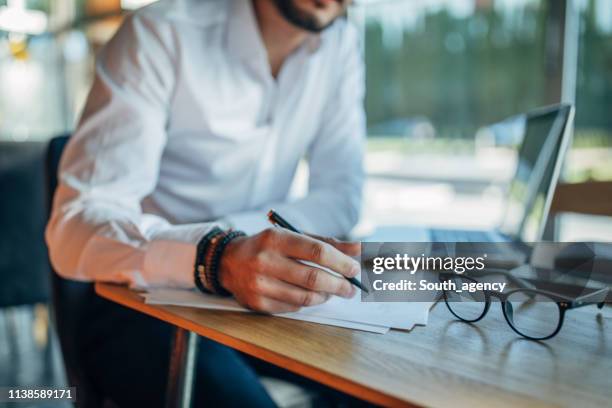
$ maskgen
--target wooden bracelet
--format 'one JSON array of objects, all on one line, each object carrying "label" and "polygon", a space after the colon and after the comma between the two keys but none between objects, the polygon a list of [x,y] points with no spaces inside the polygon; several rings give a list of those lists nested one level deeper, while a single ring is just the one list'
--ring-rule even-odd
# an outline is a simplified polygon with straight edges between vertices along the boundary
[{"label": "wooden bracelet", "polygon": [[215,237],[224,233],[219,227],[215,227],[205,235],[199,242],[197,246],[195,263],[194,268],[194,279],[195,285],[202,293],[213,293],[212,286],[206,282],[206,270],[205,255],[210,245],[211,240]]},{"label": "wooden bracelet", "polygon": [[215,293],[224,296],[231,296],[231,293],[222,286],[219,280],[219,268],[224,251],[227,245],[233,240],[239,237],[247,235],[241,231],[231,231],[219,238],[217,243],[214,248],[212,257],[209,266],[210,278],[210,282]]}]

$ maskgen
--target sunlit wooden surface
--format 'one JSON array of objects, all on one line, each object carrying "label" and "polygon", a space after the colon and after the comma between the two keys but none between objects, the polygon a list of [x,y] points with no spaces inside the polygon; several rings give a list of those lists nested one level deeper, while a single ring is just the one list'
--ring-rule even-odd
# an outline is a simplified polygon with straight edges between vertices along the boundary
[{"label": "sunlit wooden surface", "polygon": [[498,406],[608,406],[612,398],[612,329],[612,308],[605,306],[601,313],[593,306],[568,312],[563,330],[557,337],[541,343],[524,340],[514,334],[504,321],[498,304],[494,304],[488,316],[475,326],[455,321],[442,303],[436,305],[430,315],[429,324],[409,332],[392,331],[385,336],[261,315],[145,305],[137,293],[123,287],[106,284],[96,284],[96,292],[101,296],[172,324],[191,330],[216,341],[358,397],[386,406],[417,405],[440,407],[453,406],[485,407]]}]

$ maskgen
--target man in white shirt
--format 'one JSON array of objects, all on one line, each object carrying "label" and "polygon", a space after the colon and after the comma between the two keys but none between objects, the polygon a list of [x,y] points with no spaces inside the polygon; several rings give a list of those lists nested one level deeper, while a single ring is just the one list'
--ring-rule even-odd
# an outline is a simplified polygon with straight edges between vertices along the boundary
[{"label": "man in white shirt", "polygon": [[[363,176],[362,161],[364,133],[363,70],[355,31],[342,17],[350,0],[162,0],[127,17],[119,31],[98,56],[95,80],[80,122],[61,160],[59,185],[46,235],[52,262],[59,275],[76,280],[118,282],[141,288],[157,286],[191,288],[198,283],[196,260],[209,246],[210,231],[244,231],[246,236],[233,236],[219,248],[219,266],[211,287],[206,277],[200,289],[230,293],[245,305],[262,312],[284,312],[323,302],[333,295],[352,297],[356,291],[346,280],[294,261],[300,259],[316,262],[349,277],[357,275],[358,263],[348,256],[357,254],[359,245],[269,229],[265,214],[272,207],[302,230],[328,237],[347,234],[358,220]],[[84,358],[102,391],[121,404],[159,405],[163,399],[151,384],[163,385],[171,330],[163,325],[96,299],[92,321],[105,320],[83,340],[90,352]],[[197,401],[238,402],[246,398],[268,404],[263,388],[252,386],[246,365],[232,352],[213,343],[201,341],[198,365]],[[296,201],[287,200],[298,162],[306,156],[310,170],[308,195]],[[157,360],[146,381],[128,368],[155,355]],[[218,385],[219,368],[210,362],[223,360],[223,376],[236,376],[229,390]],[[112,372],[119,357],[126,365],[122,375]],[[130,393],[117,391],[126,380],[134,388]]]}]

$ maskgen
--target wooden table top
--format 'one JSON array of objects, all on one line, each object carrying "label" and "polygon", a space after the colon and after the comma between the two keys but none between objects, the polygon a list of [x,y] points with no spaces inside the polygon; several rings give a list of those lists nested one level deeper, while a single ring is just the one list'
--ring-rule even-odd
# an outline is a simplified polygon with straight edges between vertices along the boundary
[{"label": "wooden table top", "polygon": [[428,325],[408,332],[393,330],[383,335],[255,314],[213,311],[182,307],[146,305],[137,293],[121,286],[97,283],[96,291],[100,296],[191,331],[248,354],[371,402],[387,406],[420,405],[438,407],[453,405],[475,407],[506,406],[608,406],[612,400],[612,308],[606,305],[601,312],[594,306],[568,311],[562,332],[547,342],[535,342],[523,339],[514,333],[503,319],[499,304],[493,304],[490,312],[481,322],[472,325],[456,321],[443,304],[437,304],[431,311]]}]

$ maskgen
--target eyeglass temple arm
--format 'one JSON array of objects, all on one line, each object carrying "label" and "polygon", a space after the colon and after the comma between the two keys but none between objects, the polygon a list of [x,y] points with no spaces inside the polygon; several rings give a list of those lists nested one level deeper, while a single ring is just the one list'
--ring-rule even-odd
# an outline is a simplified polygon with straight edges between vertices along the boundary
[{"label": "eyeglass temple arm", "polygon": [[504,269],[494,268],[487,268],[480,271],[473,271],[470,273],[480,273],[484,275],[489,274],[500,274],[507,278],[509,282],[518,287],[524,289],[536,289],[536,286],[524,279],[517,277],[513,275],[508,271]]},{"label": "eyeglass temple arm", "polygon": [[603,308],[606,299],[609,292],[609,288],[603,288],[592,293],[578,297],[570,303],[570,308],[576,308],[594,304],[598,304],[597,305],[599,309]]}]

